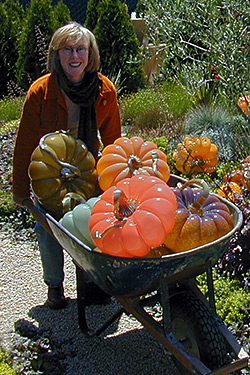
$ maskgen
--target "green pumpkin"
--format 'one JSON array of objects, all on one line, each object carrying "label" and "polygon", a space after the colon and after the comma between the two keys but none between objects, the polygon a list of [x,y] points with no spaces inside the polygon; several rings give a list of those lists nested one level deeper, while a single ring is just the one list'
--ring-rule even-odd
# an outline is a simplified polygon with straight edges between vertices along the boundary
[{"label": "green pumpkin", "polygon": [[97,182],[97,175],[95,167],[95,161],[94,157],[88,150],[86,145],[80,140],[74,138],[62,130],[47,134],[41,138],[39,144],[32,153],[31,160],[28,171],[31,182],[32,190],[39,201],[49,212],[53,212],[61,215],[65,212],[65,208],[62,203],[66,195],[70,193],[78,194],[78,204],[81,197],[85,200],[91,198],[94,194]]},{"label": "green pumpkin", "polygon": [[60,219],[59,223],[77,238],[82,242],[92,249],[96,248],[93,242],[91,235],[89,231],[89,217],[90,219],[92,209],[94,205],[100,198],[98,197],[94,197],[83,203],[78,205],[71,211],[66,212],[64,216]]}]

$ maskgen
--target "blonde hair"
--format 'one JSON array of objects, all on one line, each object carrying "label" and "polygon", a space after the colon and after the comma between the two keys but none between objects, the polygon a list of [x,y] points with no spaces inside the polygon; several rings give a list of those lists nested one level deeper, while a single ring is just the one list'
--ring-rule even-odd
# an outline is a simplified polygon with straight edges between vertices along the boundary
[{"label": "blonde hair", "polygon": [[91,31],[76,22],[71,22],[56,30],[51,39],[49,46],[47,62],[47,68],[49,72],[53,72],[55,70],[56,64],[59,59],[58,51],[66,46],[70,42],[71,45],[77,44],[80,42],[84,42],[89,49],[88,64],[85,71],[93,72],[98,70],[100,63],[100,59],[99,52],[95,37]]}]

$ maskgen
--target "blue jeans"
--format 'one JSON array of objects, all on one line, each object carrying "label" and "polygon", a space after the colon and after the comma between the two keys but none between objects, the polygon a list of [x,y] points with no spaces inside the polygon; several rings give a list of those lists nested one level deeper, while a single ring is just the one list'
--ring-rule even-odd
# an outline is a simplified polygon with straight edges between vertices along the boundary
[{"label": "blue jeans", "polygon": [[35,226],[35,231],[37,236],[41,258],[43,270],[43,274],[44,282],[49,286],[59,286],[63,282],[64,278],[64,257],[63,250],[61,246],[41,225],[37,222]]}]

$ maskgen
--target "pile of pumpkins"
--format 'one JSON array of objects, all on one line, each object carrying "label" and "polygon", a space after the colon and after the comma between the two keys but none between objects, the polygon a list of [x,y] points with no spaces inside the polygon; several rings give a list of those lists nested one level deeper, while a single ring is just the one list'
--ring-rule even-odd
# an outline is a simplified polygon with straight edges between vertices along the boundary
[{"label": "pile of pumpkins", "polygon": [[[180,187],[170,188],[167,183],[170,177],[170,171],[166,156],[153,142],[145,141],[140,137],[129,138],[125,137],[118,138],[114,143],[104,148],[101,156],[96,164],[93,156],[82,141],[75,139],[62,130],[42,137],[39,144],[32,155],[29,170],[32,188],[35,195],[47,211],[61,215],[60,224],[90,248],[113,256],[124,257],[142,257],[159,256],[189,250],[213,241],[223,236],[233,229],[234,225],[232,217],[228,208],[217,196],[211,195],[205,182],[200,180],[188,181]],[[201,185],[201,188],[192,188],[193,183]]]}]

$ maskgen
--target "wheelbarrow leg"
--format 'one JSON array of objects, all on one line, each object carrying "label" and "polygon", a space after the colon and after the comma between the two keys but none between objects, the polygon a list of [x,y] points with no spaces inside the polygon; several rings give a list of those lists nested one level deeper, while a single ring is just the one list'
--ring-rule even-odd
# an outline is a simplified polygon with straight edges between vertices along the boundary
[{"label": "wheelbarrow leg", "polygon": [[88,327],[87,325],[85,311],[86,313],[86,300],[87,288],[87,284],[84,277],[84,272],[81,268],[76,265],[76,270],[77,290],[77,300],[78,316],[78,320],[79,326],[81,330],[84,334],[88,334]]},{"label": "wheelbarrow leg", "polygon": [[82,332],[90,337],[99,336],[103,332],[113,323],[124,313],[124,308],[122,307],[115,312],[112,316],[99,327],[94,331],[90,331],[87,324],[86,315],[86,307],[95,304],[104,304],[111,296],[104,292],[97,286],[93,283],[88,283],[86,280],[85,273],[77,264],[76,266],[77,292],[77,300],[78,316],[78,320],[79,326]]}]

